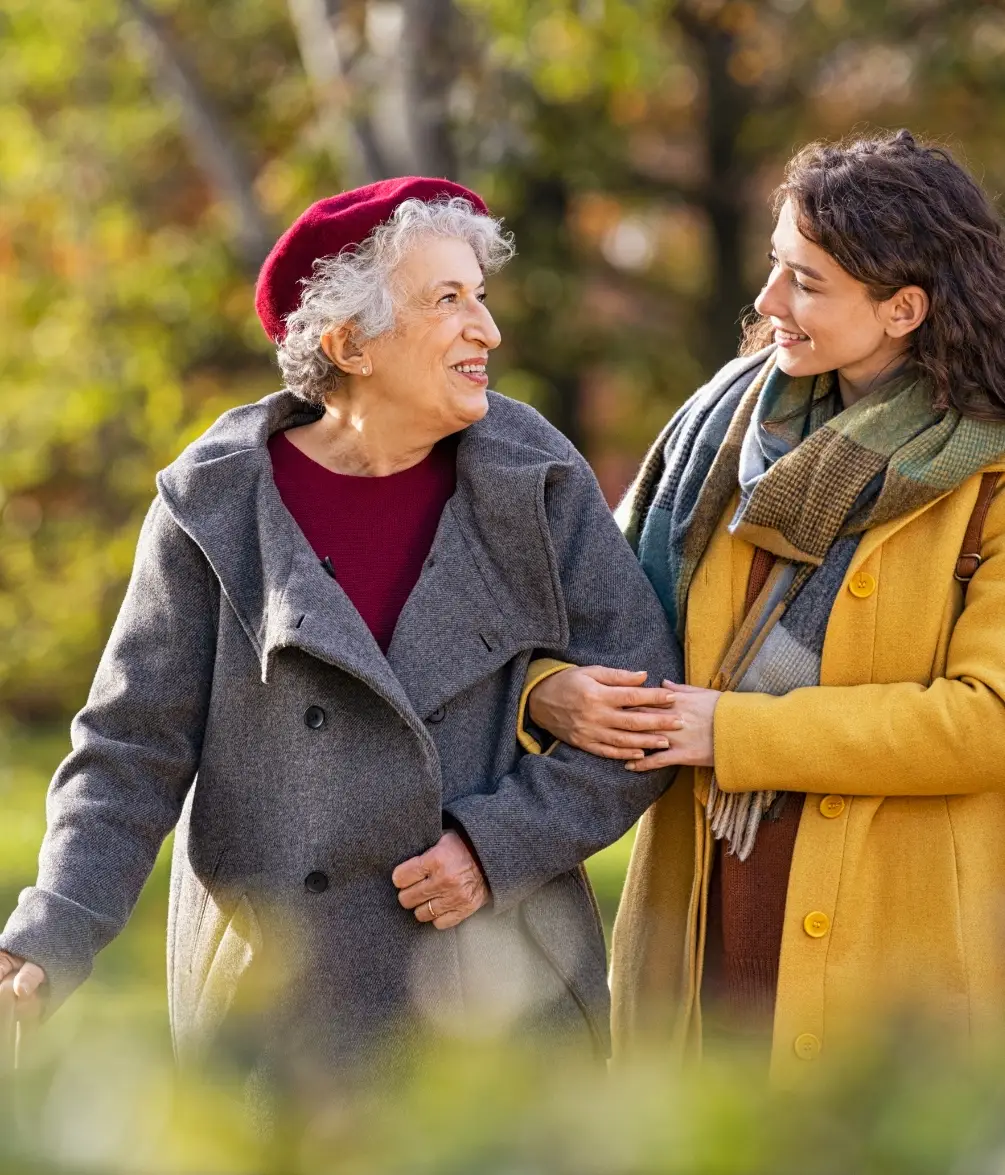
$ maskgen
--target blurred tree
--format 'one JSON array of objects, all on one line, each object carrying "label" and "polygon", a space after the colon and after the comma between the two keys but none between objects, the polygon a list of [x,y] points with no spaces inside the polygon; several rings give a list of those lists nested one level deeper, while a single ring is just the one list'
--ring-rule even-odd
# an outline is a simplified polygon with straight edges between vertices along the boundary
[{"label": "blurred tree", "polygon": [[347,160],[348,172],[362,183],[373,182],[393,174],[393,170],[378,139],[365,98],[366,90],[360,88],[356,77],[361,36],[360,14],[366,12],[357,3],[350,12],[336,0],[289,0],[289,8],[305,73],[310,80],[318,108],[318,130],[335,158],[344,150],[344,128],[349,130],[355,148],[354,157]]},{"label": "blurred tree", "polygon": [[185,53],[172,36],[163,19],[150,10],[142,0],[125,0],[125,9],[132,14],[141,31],[154,67],[155,80],[166,101],[177,104],[181,123],[194,158],[222,199],[226,201],[234,217],[235,240],[242,259],[250,270],[257,271],[276,238],[254,191],[252,166],[234,135],[230,134],[211,98],[206,92]]},{"label": "blurred tree", "polygon": [[[70,0],[6,0],[0,11],[0,303],[3,313],[0,478],[0,706],[22,719],[50,718],[81,702],[122,591],[140,518],[152,493],[152,473],[226,406],[268,392],[275,383],[249,299],[249,269],[271,229],[334,175],[296,136],[309,110],[285,8],[237,3],[171,12],[176,55],[150,53],[153,26],[108,0],[79,5]],[[151,66],[163,90],[151,91]],[[251,182],[259,204],[246,197]]]},{"label": "blurred tree", "polygon": [[496,366],[499,390],[533,401],[586,449],[607,491],[615,497],[645,444],[689,390],[736,349],[738,314],[759,285],[769,230],[766,198],[792,148],[813,137],[841,135],[859,124],[900,124],[963,142],[993,191],[1005,181],[1005,148],[995,130],[1005,107],[1005,13],[987,0],[502,0],[89,0],[0,0],[0,372],[0,709],[26,719],[54,718],[80,702],[123,586],[153,473],[224,408],[273,390],[276,374],[252,309],[251,278],[274,235],[317,196],[382,176],[416,171],[453,175],[480,189],[517,234],[519,257],[492,285],[491,299],[506,338]]},{"label": "blurred tree", "polygon": [[[509,149],[487,160],[520,243],[532,242],[524,312],[514,332],[518,363],[546,409],[604,471],[604,433],[635,456],[663,415],[707,374],[735,354],[743,308],[752,302],[764,271],[768,240],[767,197],[792,149],[815,137],[844,135],[856,125],[909,122],[920,131],[972,140],[989,102],[1000,109],[1005,93],[1002,42],[1005,14],[981,0],[896,0],[879,6],[868,0],[596,0],[466,1],[492,29],[492,57],[510,100],[491,104],[489,118],[518,119],[518,131],[499,129],[487,142],[506,142]],[[541,241],[550,241],[550,295],[539,307]],[[1004,173],[1001,146],[983,135],[981,158],[993,173]],[[629,467],[615,459],[609,491],[628,479]],[[544,312],[554,319],[541,338],[533,322]],[[624,404],[624,412],[603,403],[605,387]]]}]

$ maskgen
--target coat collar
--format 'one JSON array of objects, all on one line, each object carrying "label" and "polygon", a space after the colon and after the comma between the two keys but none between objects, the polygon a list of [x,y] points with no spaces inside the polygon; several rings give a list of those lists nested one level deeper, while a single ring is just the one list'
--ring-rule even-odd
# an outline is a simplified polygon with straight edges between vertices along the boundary
[{"label": "coat collar", "polygon": [[[875,551],[906,525],[925,513],[946,498],[960,490],[962,486],[957,486],[935,498],[931,499],[915,509],[865,532],[856,549],[845,576],[846,583]],[[973,488],[973,501],[976,501],[978,487],[983,474],[991,472],[1005,473],[1005,461],[996,461],[971,475],[962,485],[970,483]]]},{"label": "coat collar", "polygon": [[157,478],[160,495],[175,521],[202,550],[260,660],[263,681],[268,683],[274,654],[291,646],[353,674],[385,699],[411,726],[524,649],[564,646],[569,631],[544,510],[544,486],[551,469],[567,463],[543,428],[527,429],[527,409],[491,392],[487,417],[464,431],[457,449],[457,489],[443,513],[426,567],[402,612],[386,659],[341,587],[328,576],[282,502],[275,485],[267,443],[273,433],[315,419],[318,413],[284,391],[226,413]]}]

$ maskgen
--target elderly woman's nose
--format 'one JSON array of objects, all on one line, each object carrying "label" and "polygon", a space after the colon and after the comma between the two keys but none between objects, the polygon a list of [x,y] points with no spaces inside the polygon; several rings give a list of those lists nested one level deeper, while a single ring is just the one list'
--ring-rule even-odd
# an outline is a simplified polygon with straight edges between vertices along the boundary
[{"label": "elderly woman's nose", "polygon": [[482,302],[476,302],[477,309],[471,321],[464,331],[464,336],[468,341],[480,343],[490,350],[497,348],[501,342],[501,334],[490,312]]}]

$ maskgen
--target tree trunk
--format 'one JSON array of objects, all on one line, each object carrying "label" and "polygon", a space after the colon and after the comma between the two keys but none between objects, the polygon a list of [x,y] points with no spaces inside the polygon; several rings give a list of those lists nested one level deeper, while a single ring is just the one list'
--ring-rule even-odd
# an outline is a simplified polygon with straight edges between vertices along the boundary
[{"label": "tree trunk", "polygon": [[137,20],[154,65],[156,81],[167,96],[178,103],[186,136],[196,162],[213,188],[233,209],[236,219],[236,243],[242,259],[249,271],[256,272],[272,245],[274,234],[257,198],[253,184],[253,168],[202,86],[191,63],[171,36],[162,19],[149,10],[141,0],[126,0],[127,8]]},{"label": "tree trunk", "polygon": [[337,31],[341,5],[338,0],[289,0],[289,9],[304,69],[312,85],[326,137],[332,146],[338,141],[338,125],[344,121],[348,123],[356,149],[356,166],[361,182],[370,183],[388,177],[392,169],[380,144],[367,108],[366,96],[354,92],[350,71],[343,58]]},{"label": "tree trunk", "polygon": [[706,92],[703,130],[707,165],[707,188],[700,202],[711,224],[713,243],[710,289],[702,317],[705,327],[700,346],[700,356],[710,370],[715,370],[736,355],[740,336],[739,321],[743,307],[749,303],[753,294],[747,287],[743,272],[743,245],[747,224],[747,211],[744,200],[745,178],[738,154],[739,139],[752,97],[730,74],[729,66],[734,44],[732,35],[714,23],[714,17],[703,17],[683,5],[674,13],[704,66]]},{"label": "tree trunk", "polygon": [[401,45],[407,118],[414,155],[419,172],[433,177],[457,178],[458,160],[451,133],[450,100],[453,85],[459,71],[459,16],[452,0],[403,0],[404,19]]},{"label": "tree trunk", "polygon": [[555,346],[555,325],[575,317],[574,301],[580,292],[569,279],[576,273],[577,264],[568,239],[570,192],[563,176],[551,174],[528,179],[522,209],[508,221],[525,256],[534,259],[534,264],[564,277],[564,293],[555,302],[525,318],[518,328],[516,357],[518,365],[544,379],[552,389],[547,404],[541,406],[548,418],[580,450],[584,442],[582,376],[583,357],[570,355],[568,345]]}]

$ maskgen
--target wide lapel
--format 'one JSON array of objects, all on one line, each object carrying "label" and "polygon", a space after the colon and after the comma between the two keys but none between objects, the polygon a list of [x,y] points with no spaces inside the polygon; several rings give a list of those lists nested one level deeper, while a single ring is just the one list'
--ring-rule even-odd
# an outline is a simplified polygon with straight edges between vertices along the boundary
[{"label": "wide lapel", "polygon": [[399,618],[387,658],[418,714],[424,718],[455,696],[496,671],[521,651],[539,648],[561,649],[568,640],[567,621],[545,511],[545,485],[550,470],[563,464],[560,458],[505,435],[504,414],[494,403],[486,419],[465,431],[457,448],[457,490],[444,511],[429,559]]},{"label": "wide lapel", "polygon": [[427,741],[428,736],[408,697],[362,618],[339,584],[326,573],[304,536],[290,520],[294,531],[294,551],[283,591],[275,594],[269,607],[261,656],[263,682],[268,682],[275,655],[284,648],[296,648],[359,679],[389,704],[401,718]]},{"label": "wide lapel", "polygon": [[273,433],[317,416],[289,394],[280,393],[227,414],[157,478],[161,496],[176,522],[201,548],[260,660],[262,681],[268,683],[276,652],[284,648],[297,648],[360,679],[389,704],[435,754],[430,737],[360,615],[339,585],[326,574],[306,539],[283,504],[274,481],[267,443]]}]

